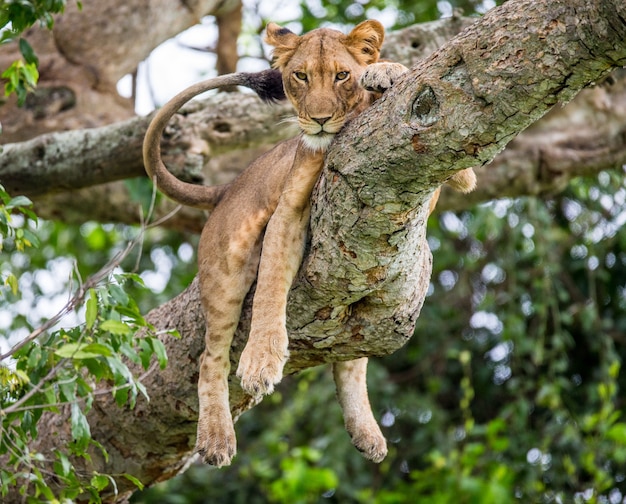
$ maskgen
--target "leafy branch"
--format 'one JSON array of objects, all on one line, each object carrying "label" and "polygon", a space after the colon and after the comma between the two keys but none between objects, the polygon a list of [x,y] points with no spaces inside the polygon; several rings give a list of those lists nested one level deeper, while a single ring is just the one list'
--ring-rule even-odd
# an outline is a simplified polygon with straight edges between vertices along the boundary
[{"label": "leafy branch", "polygon": [[[159,223],[150,225],[144,224],[135,238],[98,271],[80,284],[75,293],[57,313],[0,357],[0,455],[6,455],[8,463],[0,472],[0,495],[6,496],[11,487],[19,486],[21,492],[48,500],[73,499],[82,494],[90,495],[90,502],[100,502],[99,493],[110,485],[117,491],[115,481],[111,476],[95,472],[87,479],[82,477],[72,461],[76,458],[90,459],[90,447],[96,447],[107,460],[106,449],[93,440],[87,416],[97,395],[111,394],[118,406],[134,407],[139,394],[149,398],[142,381],[158,367],[165,368],[168,360],[164,345],[159,339],[161,333],[143,317],[136,302],[125,290],[125,285],[132,282],[144,288],[142,279],[135,273],[117,273],[123,260],[137,247],[141,247],[145,230]],[[66,444],[55,450],[53,460],[31,450],[30,442],[40,436],[37,425],[44,412],[60,412],[62,408],[69,408],[69,435]],[[25,240],[22,227],[15,228],[10,217],[16,211],[25,216],[23,224],[36,217],[27,207],[30,202],[24,197],[11,198],[3,192],[0,210],[3,236]],[[50,332],[66,315],[84,308],[84,323],[70,329],[60,329]],[[131,475],[121,475],[141,488],[142,484]],[[15,295],[20,283],[13,276],[12,289]],[[60,488],[50,486],[52,479],[61,482]],[[108,387],[96,389],[96,385],[103,382],[108,383]],[[132,368],[146,370],[139,377]],[[148,215],[152,214],[155,197],[154,193]]]},{"label": "leafy branch", "polygon": [[[38,23],[50,30],[54,27],[54,21],[53,14],[58,14],[64,12],[67,0],[9,0],[4,2],[0,11],[0,44],[2,44],[16,40],[25,30]],[[5,85],[5,98],[13,93],[17,95],[19,105],[24,105],[27,93],[35,88],[39,78],[38,67],[38,59],[29,43],[23,38],[19,38],[19,48],[23,58],[15,61],[2,73],[1,77],[6,80]],[[81,2],[77,0],[77,6],[81,8]]]}]

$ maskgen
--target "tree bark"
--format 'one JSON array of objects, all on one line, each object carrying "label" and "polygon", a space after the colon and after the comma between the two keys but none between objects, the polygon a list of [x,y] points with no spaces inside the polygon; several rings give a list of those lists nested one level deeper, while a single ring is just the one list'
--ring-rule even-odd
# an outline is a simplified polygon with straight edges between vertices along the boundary
[{"label": "tree bark", "polygon": [[[347,126],[328,151],[326,166],[313,197],[310,246],[289,298],[288,317],[291,357],[286,371],[290,373],[325,362],[386,354],[402,346],[411,334],[429,283],[431,255],[425,240],[428,201],[435,188],[458,170],[490,162],[513,138],[556,105],[569,101],[579,90],[626,63],[626,5],[620,0],[576,0],[560,1],[512,0],[493,10],[413,69],[378,102]],[[94,457],[94,467],[102,472],[133,474],[147,484],[172,476],[182,465],[193,445],[197,407],[195,387],[197,359],[203,347],[204,327],[199,307],[196,281],[185,292],[147,315],[158,328],[179,328],[183,340],[165,339],[171,362],[166,371],[152,373],[145,382],[152,401],[140,401],[134,410],[117,410],[108,398],[97,404],[89,416],[96,438],[112,454],[108,464]],[[233,367],[245,343],[250,308],[249,298],[232,348]],[[231,406],[236,416],[255,403],[241,393],[235,380],[231,380]],[[36,449],[45,452],[56,438],[42,436]],[[62,418],[48,418],[50,429],[63,426]],[[131,490],[122,479],[117,484],[122,491]]]},{"label": "tree bark", "polygon": [[[40,81],[36,92],[29,97],[24,108],[17,108],[15,97],[0,107],[0,120],[3,126],[2,143],[23,141],[48,132],[97,127],[134,116],[132,101],[120,97],[116,90],[116,82],[126,74],[133,72],[158,44],[175,36],[224,4],[218,0],[188,0],[177,2],[166,0],[107,0],[95,2],[83,2],[80,10],[75,2],[69,2],[65,13],[55,18],[55,25],[52,31],[36,26],[24,34],[39,58]],[[0,47],[0,68],[4,69],[21,56],[18,47],[16,43]]]},{"label": "tree bark", "polygon": [[[216,67],[218,75],[222,75],[232,73],[237,70],[238,57],[238,39],[241,31],[242,19],[242,7],[241,2],[237,0],[234,6],[230,5],[228,9],[222,9],[216,13],[216,21],[219,34],[216,49],[217,58]],[[228,91],[234,91],[237,89],[228,89]]]}]

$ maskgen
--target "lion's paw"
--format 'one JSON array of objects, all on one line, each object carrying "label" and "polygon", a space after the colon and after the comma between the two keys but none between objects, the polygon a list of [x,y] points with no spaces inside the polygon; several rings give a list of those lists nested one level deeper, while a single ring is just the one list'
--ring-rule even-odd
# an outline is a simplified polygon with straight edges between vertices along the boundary
[{"label": "lion's paw", "polygon": [[395,83],[401,75],[407,72],[408,68],[399,63],[387,62],[379,62],[367,66],[360,78],[360,85],[368,91],[383,93]]},{"label": "lion's paw", "polygon": [[387,455],[387,444],[385,439],[377,425],[375,429],[366,430],[362,430],[352,435],[352,443],[364,457],[376,463],[380,463]]},{"label": "lion's paw", "polygon": [[255,397],[272,393],[275,385],[281,381],[283,376],[283,369],[288,357],[288,353],[286,349],[283,351],[272,351],[267,348],[259,348],[259,345],[253,346],[247,344],[241,356],[236,374],[240,378],[242,387],[245,392]]},{"label": "lion's paw", "polygon": [[196,450],[201,456],[205,463],[218,467],[229,465],[236,453],[236,438],[233,424],[229,414],[227,418],[221,418],[221,415],[211,415],[210,419],[199,419],[196,444]]}]

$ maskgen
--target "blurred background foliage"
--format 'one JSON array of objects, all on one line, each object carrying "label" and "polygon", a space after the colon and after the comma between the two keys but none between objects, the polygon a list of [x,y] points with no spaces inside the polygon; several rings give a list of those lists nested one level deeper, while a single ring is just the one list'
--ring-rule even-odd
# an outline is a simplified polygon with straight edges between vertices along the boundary
[{"label": "blurred background foliage", "polygon": [[[620,368],[626,349],[626,234],[622,229],[626,216],[626,192],[623,169],[573,181],[564,193],[547,197],[495,201],[461,213],[435,212],[429,222],[429,239],[435,262],[431,287],[411,342],[392,356],[371,360],[368,381],[373,408],[389,442],[389,456],[380,466],[364,460],[351,445],[343,425],[329,368],[317,368],[285,380],[275,393],[237,422],[238,454],[231,467],[218,470],[198,464],[179,477],[135,495],[132,502],[177,504],[199,502],[258,503],[360,502],[365,503],[509,503],[626,502],[626,471],[625,374]],[[137,230],[121,225],[90,223],[79,226],[40,221],[36,231],[42,246],[26,254],[6,244],[1,269],[20,279],[19,293],[3,288],[5,307],[0,315],[0,330],[15,338],[47,317],[64,298],[70,284],[100,268]],[[144,312],[184,290],[195,274],[196,236],[155,229],[148,231],[141,255],[127,258],[121,269],[139,272],[150,290],[131,292]],[[496,3],[468,0],[437,1],[302,1],[300,22],[304,32],[326,21],[347,25],[391,12],[393,28],[435,19],[461,8],[466,15],[479,14]]]}]

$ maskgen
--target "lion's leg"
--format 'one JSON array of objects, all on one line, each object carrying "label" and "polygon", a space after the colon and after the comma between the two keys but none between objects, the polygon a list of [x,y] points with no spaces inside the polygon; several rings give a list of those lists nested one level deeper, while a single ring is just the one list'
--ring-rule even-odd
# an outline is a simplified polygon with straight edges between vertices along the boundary
[{"label": "lion's leg", "polygon": [[476,188],[477,182],[477,178],[472,168],[468,168],[455,173],[446,183],[451,186],[456,191],[464,193],[468,193],[472,191]]},{"label": "lion's leg", "polygon": [[240,229],[229,236],[226,251],[223,243],[218,244],[221,234],[214,232],[203,233],[199,254],[199,270],[201,297],[206,319],[205,350],[201,356],[198,382],[199,408],[196,449],[207,463],[218,466],[228,465],[236,452],[236,438],[229,405],[228,378],[230,367],[230,349],[234,333],[238,325],[243,301],[256,276],[260,254],[261,234],[264,222],[257,223],[258,232],[246,235],[245,230],[249,230],[250,222],[244,222]]},{"label": "lion's leg", "polygon": [[380,463],[385,457],[387,453],[386,441],[372,413],[368,397],[366,380],[367,358],[361,358],[355,360],[343,362],[337,362],[333,364],[333,374],[336,385],[338,399],[343,412],[345,427],[351,437],[353,445],[368,459]]},{"label": "lion's leg", "polygon": [[434,192],[429,203],[429,214],[430,216],[433,212],[437,204],[441,191],[441,187],[438,187]]},{"label": "lion's leg", "polygon": [[286,306],[288,294],[301,262],[309,222],[310,210],[309,198],[313,187],[318,178],[323,162],[323,153],[315,152],[299,149],[291,172],[277,206],[268,224],[265,234],[256,290],[253,303],[250,335],[246,346],[241,356],[237,372],[243,389],[251,395],[268,394],[272,392],[275,385],[282,379],[283,369],[288,357],[288,337],[286,329]]},{"label": "lion's leg", "polygon": [[302,259],[303,248],[308,225],[309,213],[308,209],[293,218],[288,218],[284,215],[292,212],[280,211],[280,204],[269,223],[266,231],[253,306],[250,335],[240,359],[237,374],[245,391],[253,396],[272,393],[275,384],[281,381],[283,374],[283,368],[288,358],[288,337],[286,329],[286,310],[287,296]]}]

